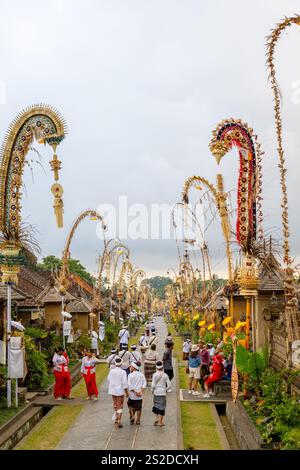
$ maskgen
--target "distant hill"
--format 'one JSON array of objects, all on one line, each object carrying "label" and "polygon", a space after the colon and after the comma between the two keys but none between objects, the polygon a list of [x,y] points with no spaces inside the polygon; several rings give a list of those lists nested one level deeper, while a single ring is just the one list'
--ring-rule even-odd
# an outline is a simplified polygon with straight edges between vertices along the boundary
[{"label": "distant hill", "polygon": [[148,285],[152,288],[153,288],[155,295],[160,299],[165,299],[165,287],[168,285],[173,284],[173,281],[168,277],[159,276],[155,276],[155,277],[148,278],[144,280],[143,279],[143,283]]}]

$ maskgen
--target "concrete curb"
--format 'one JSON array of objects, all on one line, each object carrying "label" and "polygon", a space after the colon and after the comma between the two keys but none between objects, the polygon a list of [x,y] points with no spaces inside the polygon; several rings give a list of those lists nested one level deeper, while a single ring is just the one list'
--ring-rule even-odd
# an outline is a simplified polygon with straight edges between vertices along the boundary
[{"label": "concrete curb", "polygon": [[179,371],[178,362],[175,358],[176,376],[177,396],[177,434],[178,450],[184,450],[184,445],[182,429],[181,413],[180,394],[181,392],[179,378]]},{"label": "concrete curb", "polygon": [[209,404],[213,415],[219,435],[222,447],[223,447],[223,450],[231,450],[230,446],[228,441],[224,430],[217,411],[216,408],[215,404],[211,403]]}]

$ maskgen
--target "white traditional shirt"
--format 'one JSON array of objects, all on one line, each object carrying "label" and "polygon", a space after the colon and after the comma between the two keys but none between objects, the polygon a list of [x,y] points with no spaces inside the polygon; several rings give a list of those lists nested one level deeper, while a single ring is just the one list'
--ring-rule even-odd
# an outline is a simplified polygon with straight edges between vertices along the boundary
[{"label": "white traditional shirt", "polygon": [[189,353],[191,349],[191,342],[185,341],[183,344],[183,352],[187,354],[189,354]]},{"label": "white traditional shirt", "polygon": [[[86,356],[82,359],[81,371],[83,374],[87,374],[90,369],[90,373],[95,373],[95,365],[100,362],[97,358],[93,357],[90,358]],[[89,369],[88,368],[92,367]]]},{"label": "white traditional shirt", "polygon": [[125,392],[125,391],[128,387],[127,379],[127,375],[125,371],[119,367],[110,370],[109,374],[108,375],[108,394],[110,395],[119,396],[123,396]]},{"label": "white traditional shirt", "polygon": [[114,354],[109,355],[107,359],[106,358],[106,363],[107,363],[110,369],[112,369],[116,367],[114,362],[117,357],[119,357],[117,353],[112,353]]},{"label": "white traditional shirt", "polygon": [[148,342],[148,346],[152,346],[150,345],[155,344],[156,346],[157,342],[157,336],[155,335],[151,335]]},{"label": "white traditional shirt", "polygon": [[131,352],[130,363],[131,365],[134,362],[142,362],[142,357],[140,352],[136,350]]},{"label": "white traditional shirt", "polygon": [[139,371],[133,371],[135,372],[131,372],[128,376],[128,386],[129,398],[132,400],[142,400],[142,396],[139,396],[134,393],[134,391],[140,392],[147,387],[147,383],[144,375]]},{"label": "white traditional shirt", "polygon": [[166,396],[167,392],[167,391],[171,389],[171,383],[167,374],[162,370],[162,371],[157,371],[157,372],[153,374],[152,379],[151,390],[154,395],[161,396]]},{"label": "white traditional shirt", "polygon": [[145,347],[149,346],[148,345],[148,340],[146,336],[145,335],[141,335],[139,342],[139,345]]},{"label": "white traditional shirt", "polygon": [[215,355],[215,348],[213,345],[209,350],[209,354],[211,358]]},{"label": "white traditional shirt", "polygon": [[123,328],[124,329],[121,329],[118,335],[120,339],[120,343],[124,344],[128,344],[129,338],[130,336],[128,330]]},{"label": "white traditional shirt", "polygon": [[124,350],[119,352],[119,357],[122,358],[123,364],[122,362],[121,368],[124,369],[128,369],[130,366],[131,355],[130,351],[126,350]]},{"label": "white traditional shirt", "polygon": [[67,365],[67,361],[65,357],[62,355],[58,355],[60,354],[55,353],[52,360],[53,362],[54,370],[60,372],[62,372],[63,368],[63,366],[65,366]]}]

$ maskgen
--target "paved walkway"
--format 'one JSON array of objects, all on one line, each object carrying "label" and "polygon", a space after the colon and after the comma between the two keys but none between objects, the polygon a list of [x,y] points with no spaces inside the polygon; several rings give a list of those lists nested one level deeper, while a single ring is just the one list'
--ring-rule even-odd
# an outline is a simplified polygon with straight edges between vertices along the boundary
[{"label": "paved walkway", "polygon": [[[123,428],[119,429],[114,426],[112,422],[113,411],[111,398],[107,393],[107,380],[101,388],[98,402],[87,402],[83,410],[69,431],[67,432],[57,448],[61,450],[172,450],[178,449],[181,435],[180,416],[179,411],[176,366],[174,363],[175,377],[172,382],[172,392],[167,395],[167,407],[165,421],[165,427],[161,428],[153,426],[154,416],[152,412],[152,395],[149,387],[146,391],[143,402],[143,412],[140,426],[130,425],[129,416],[127,405],[124,406],[123,424]],[[156,322],[158,333],[158,343],[157,350],[162,355],[164,348],[164,341],[167,335],[167,329],[163,318],[158,317]]]}]

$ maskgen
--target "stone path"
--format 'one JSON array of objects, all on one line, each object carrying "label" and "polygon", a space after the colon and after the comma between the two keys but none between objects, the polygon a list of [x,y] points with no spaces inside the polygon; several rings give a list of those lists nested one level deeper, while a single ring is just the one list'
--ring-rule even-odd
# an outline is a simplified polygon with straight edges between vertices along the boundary
[{"label": "stone path", "polygon": [[[152,412],[152,395],[149,387],[145,394],[143,402],[143,412],[140,426],[130,425],[129,416],[127,405],[124,406],[123,424],[123,428],[119,429],[114,426],[112,422],[113,411],[111,398],[107,393],[107,380],[101,388],[98,402],[87,402],[83,410],[71,428],[64,436],[57,449],[65,450],[175,450],[181,447],[181,433],[176,364],[174,364],[175,377],[172,382],[172,392],[167,395],[167,407],[165,419],[165,427],[161,428],[153,426],[154,416]],[[167,327],[162,317],[158,317],[156,321],[158,336],[158,341],[157,350],[162,355],[164,348],[164,341],[167,335]]]}]

